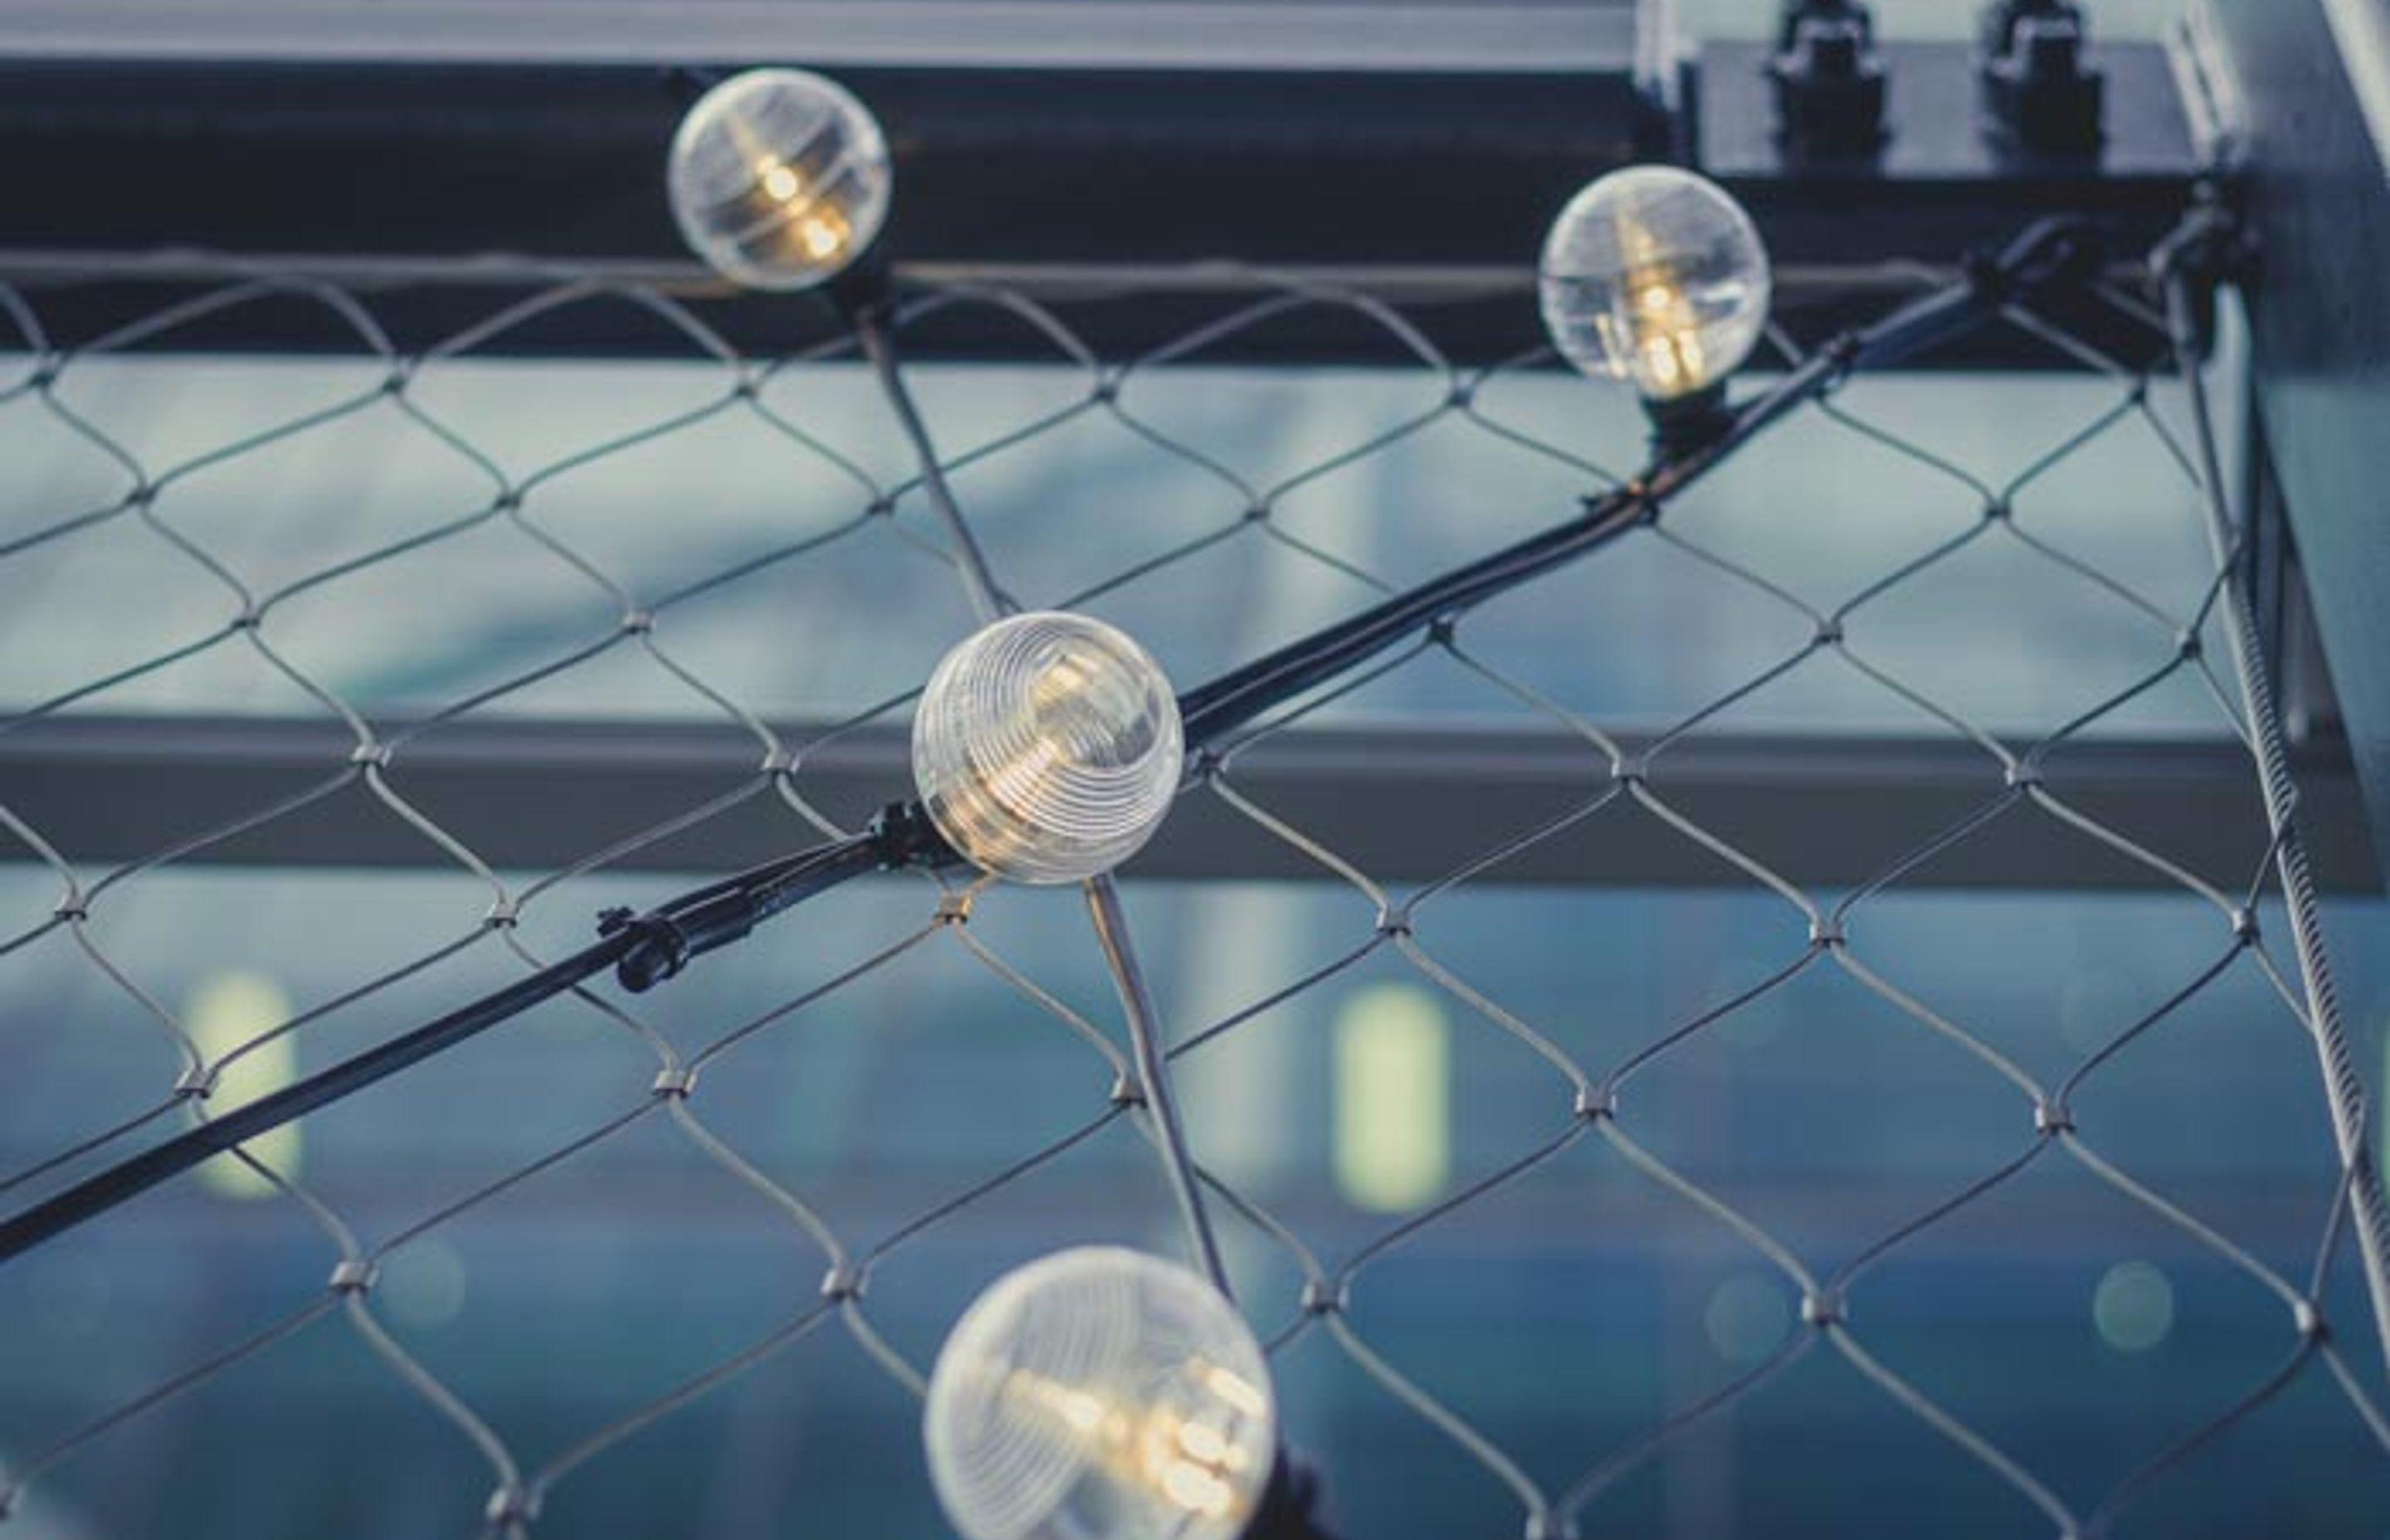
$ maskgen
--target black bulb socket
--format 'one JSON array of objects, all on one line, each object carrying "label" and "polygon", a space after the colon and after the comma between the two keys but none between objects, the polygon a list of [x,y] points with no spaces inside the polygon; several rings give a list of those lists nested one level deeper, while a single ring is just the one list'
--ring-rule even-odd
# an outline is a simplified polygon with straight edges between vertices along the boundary
[{"label": "black bulb socket", "polygon": [[1728,404],[1728,387],[1722,380],[1692,392],[1669,398],[1644,397],[1643,405],[1651,426],[1651,443],[1664,457],[1678,457],[1710,447],[1733,429],[1734,417]]}]

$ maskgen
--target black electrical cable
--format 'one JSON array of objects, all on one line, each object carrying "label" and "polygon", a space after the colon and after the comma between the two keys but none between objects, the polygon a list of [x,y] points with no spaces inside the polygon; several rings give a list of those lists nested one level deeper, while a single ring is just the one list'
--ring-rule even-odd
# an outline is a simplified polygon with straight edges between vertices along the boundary
[{"label": "black electrical cable", "polygon": [[0,1224],[0,1262],[120,1205],[176,1174],[456,1045],[605,970],[635,946],[638,938],[627,931],[614,934],[493,995],[197,1127],[118,1164]]},{"label": "black electrical cable", "polygon": [[0,1224],[0,1263],[122,1204],[175,1174],[321,1107],[339,1101],[613,968],[624,987],[641,991],[678,972],[691,958],[742,937],[765,918],[840,882],[886,865],[903,865],[916,837],[902,809],[893,809],[864,835],[774,861],[692,892],[639,916],[617,909],[601,916],[599,942],[508,987],[127,1159]]},{"label": "black electrical cable", "polygon": [[[1857,370],[1889,366],[1989,322],[2009,303],[2095,272],[2098,251],[2078,223],[2043,221],[1999,254],[1975,263],[1964,282],[1908,304],[1870,327],[1837,338],[1743,407],[1722,413],[1715,430],[1694,445],[1664,449],[1643,477],[1588,503],[1581,516],[1458,569],[1180,696],[1186,740],[1199,749],[1407,638],[1576,558],[1657,517],[1662,506],[1773,424]],[[109,1210],[176,1174],[440,1052],[612,968],[623,988],[641,992],[677,974],[694,957],[744,937],[765,919],[859,875],[907,866],[952,866],[961,860],[917,802],[890,806],[866,833],[777,859],[683,894],[641,915],[617,908],[600,916],[598,943],[510,986],[108,1168],[0,1225],[0,1263]]]}]

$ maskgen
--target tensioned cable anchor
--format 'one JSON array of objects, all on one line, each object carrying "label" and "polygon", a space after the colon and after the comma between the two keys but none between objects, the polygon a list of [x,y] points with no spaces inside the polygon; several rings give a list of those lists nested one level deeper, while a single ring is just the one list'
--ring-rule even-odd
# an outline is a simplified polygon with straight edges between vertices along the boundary
[{"label": "tensioned cable anchor", "polygon": [[[1830,393],[1854,372],[1893,365],[1996,320],[2008,304],[2096,276],[2101,256],[2092,231],[2077,221],[2038,223],[2002,250],[1971,264],[1964,280],[1829,342],[1730,415],[1726,428],[1696,448],[1662,452],[1640,477],[1587,502],[1580,515],[1447,572],[1181,695],[1178,701],[1188,743],[1199,752],[1269,711],[1414,636],[1657,520],[1663,506],[1801,405]],[[917,801],[890,805],[865,833],[781,857],[678,896],[642,914],[608,910],[597,943],[516,983],[129,1158],[0,1224],[0,1263],[111,1210],[181,1172],[387,1078],[612,969],[623,987],[639,993],[681,972],[693,958],[745,937],[765,920],[854,878],[889,869],[952,867],[963,859],[938,833]]]}]

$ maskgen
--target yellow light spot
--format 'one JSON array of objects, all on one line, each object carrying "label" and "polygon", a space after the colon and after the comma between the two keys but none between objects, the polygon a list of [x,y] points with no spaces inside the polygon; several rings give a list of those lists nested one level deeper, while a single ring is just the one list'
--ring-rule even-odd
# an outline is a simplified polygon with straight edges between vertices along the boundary
[{"label": "yellow light spot", "polygon": [[1646,372],[1651,384],[1664,393],[1673,391],[1679,383],[1683,373],[1673,339],[1664,333],[1646,337],[1643,346]]},{"label": "yellow light spot", "polygon": [[[199,983],[186,1002],[184,1026],[207,1064],[224,1066],[207,1107],[214,1116],[286,1087],[296,1076],[295,1044],[289,1036],[281,1036],[233,1055],[288,1020],[292,1011],[284,993],[269,979],[254,973],[234,971],[215,975]],[[250,1200],[274,1195],[276,1187],[251,1167],[228,1152],[199,1166],[198,1180],[211,1191],[228,1198]],[[298,1175],[302,1157],[302,1131],[296,1122],[249,1139],[241,1149],[287,1178]]]},{"label": "yellow light spot", "polygon": [[1233,1491],[1225,1481],[1198,1466],[1184,1461],[1171,1466],[1163,1474],[1161,1483],[1163,1492],[1171,1501],[1191,1511],[1209,1516],[1225,1515],[1233,1502]]},{"label": "yellow light spot", "polygon": [[1197,1365],[1200,1380],[1211,1392],[1234,1409],[1249,1417],[1258,1418],[1267,1414],[1268,1405],[1262,1392],[1242,1377],[1225,1367],[1202,1363],[1199,1360]]},{"label": "yellow light spot", "polygon": [[1044,712],[1074,700],[1087,692],[1094,677],[1090,670],[1074,655],[1065,654],[1050,661],[1035,675],[1030,687],[1030,702],[1034,710]]},{"label": "yellow light spot", "polygon": [[1103,1404],[1093,1394],[1084,1392],[1065,1392],[1058,1398],[1057,1409],[1064,1421],[1081,1432],[1093,1432],[1104,1420]]},{"label": "yellow light spot", "polygon": [[1447,1181],[1450,1162],[1449,1026],[1438,1001],[1420,988],[1405,985],[1381,985],[1364,990],[1348,999],[1337,1017],[1334,1034],[1334,1168],[1339,1188],[1347,1200],[1363,1209],[1388,1212],[1407,1210],[1436,1197]]},{"label": "yellow light spot", "polygon": [[843,246],[843,237],[829,221],[818,218],[802,221],[798,227],[798,237],[807,255],[818,260],[829,259]]},{"label": "yellow light spot", "polygon": [[1225,1464],[1231,1452],[1225,1438],[1218,1430],[1199,1422],[1188,1422],[1179,1425],[1177,1436],[1179,1445],[1189,1457],[1205,1465],[1216,1467]]},{"label": "yellow light spot", "polygon": [[778,202],[787,203],[795,200],[803,189],[803,178],[793,168],[776,159],[766,158],[757,165],[757,181],[766,196]]}]

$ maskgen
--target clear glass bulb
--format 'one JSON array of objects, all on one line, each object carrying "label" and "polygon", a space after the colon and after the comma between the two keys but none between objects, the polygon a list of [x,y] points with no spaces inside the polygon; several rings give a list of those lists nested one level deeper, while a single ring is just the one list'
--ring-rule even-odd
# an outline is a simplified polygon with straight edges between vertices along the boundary
[{"label": "clear glass bulb", "polygon": [[1670,166],[1638,166],[1606,174],[1574,195],[1552,225],[1541,254],[1538,287],[1544,323],[1556,348],[1579,371],[1630,380],[1649,401],[1666,402],[1698,394],[1721,382],[1750,355],[1765,329],[1772,290],[1768,260],[1756,226],[1726,191],[1700,175]]},{"label": "clear glass bulb", "polygon": [[1184,764],[1182,729],[1174,690],[1157,663],[1127,635],[1098,620],[1067,612],[1031,612],[998,621],[969,637],[941,661],[925,688],[913,725],[912,759],[918,789],[935,827],[967,860],[999,877],[1030,883],[1074,882],[1110,870],[1141,847],[1170,809]]},{"label": "clear glass bulb", "polygon": [[894,178],[885,138],[877,121],[856,97],[834,81],[802,70],[770,69],[743,71],[713,87],[686,114],[672,146],[668,173],[669,200],[686,243],[708,266],[741,286],[782,291],[813,288],[842,273],[869,247],[886,223]]},{"label": "clear glass bulb", "polygon": [[1266,1363],[1252,1332],[1233,1305],[1196,1274],[1139,1251],[1093,1246],[1054,1253],[1005,1276],[980,1296],[958,1321],[937,1358],[926,1400],[924,1432],[932,1482],[948,1517],[966,1540],[1236,1540],[1252,1518],[1272,1474],[1277,1445],[1275,1405]]}]

